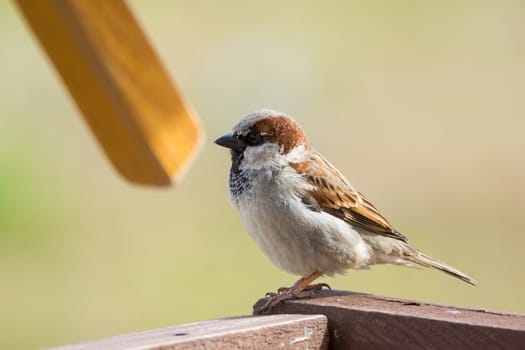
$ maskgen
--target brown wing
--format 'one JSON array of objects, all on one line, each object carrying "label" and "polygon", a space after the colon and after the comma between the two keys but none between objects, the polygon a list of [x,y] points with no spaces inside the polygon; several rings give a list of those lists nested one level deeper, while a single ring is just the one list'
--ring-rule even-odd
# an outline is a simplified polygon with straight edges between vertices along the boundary
[{"label": "brown wing", "polygon": [[304,201],[312,207],[314,203],[317,210],[321,210],[344,220],[353,225],[356,225],[369,231],[401,240],[406,242],[407,238],[403,235],[395,230],[390,224],[378,211],[370,201],[362,194],[355,190],[339,171],[336,169],[318,153],[314,152],[312,155],[312,161],[300,163],[294,163],[290,165],[299,173],[302,174],[309,183],[313,186],[312,190],[308,191],[305,195]]}]

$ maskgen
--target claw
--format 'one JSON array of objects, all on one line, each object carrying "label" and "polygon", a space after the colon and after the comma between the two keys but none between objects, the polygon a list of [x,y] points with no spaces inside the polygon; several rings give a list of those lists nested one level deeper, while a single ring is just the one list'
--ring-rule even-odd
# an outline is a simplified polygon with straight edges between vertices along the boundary
[{"label": "claw", "polygon": [[268,314],[278,305],[283,302],[288,300],[312,298],[316,296],[315,291],[320,290],[322,287],[310,290],[302,290],[294,289],[290,288],[283,292],[277,293],[266,293],[266,299],[267,299],[263,305],[259,307],[254,305],[254,313],[260,315]]},{"label": "claw", "polygon": [[287,287],[280,287],[279,289],[278,287],[277,293],[280,294],[288,292],[291,289]]},{"label": "claw", "polygon": [[262,306],[254,305],[254,313],[259,315],[264,314],[268,314],[275,307],[279,304],[287,300],[294,299],[298,299],[311,298],[316,296],[316,291],[321,291],[325,286],[328,290],[332,290],[327,283],[309,284],[314,280],[322,275],[322,273],[317,271],[306,276],[302,277],[290,287],[282,287],[278,288],[277,293],[271,292],[266,293],[265,300],[260,301],[265,303]]}]

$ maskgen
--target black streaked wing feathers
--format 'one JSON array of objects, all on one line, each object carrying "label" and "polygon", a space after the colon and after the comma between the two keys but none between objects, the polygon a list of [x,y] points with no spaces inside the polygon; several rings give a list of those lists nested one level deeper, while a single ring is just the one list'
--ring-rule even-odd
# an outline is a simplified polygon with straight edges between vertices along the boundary
[{"label": "black streaked wing feathers", "polygon": [[[346,221],[351,224],[358,226],[372,232],[391,237],[406,242],[407,238],[403,235],[395,230],[386,219],[382,216],[371,202],[362,194],[355,190],[339,171],[335,168],[318,153],[314,152],[312,155],[312,161],[300,163],[294,163],[290,165],[299,173],[304,175],[305,179],[315,188],[305,194],[306,201],[312,209],[316,211],[321,210]],[[318,205],[313,205],[312,200],[316,201]]]}]

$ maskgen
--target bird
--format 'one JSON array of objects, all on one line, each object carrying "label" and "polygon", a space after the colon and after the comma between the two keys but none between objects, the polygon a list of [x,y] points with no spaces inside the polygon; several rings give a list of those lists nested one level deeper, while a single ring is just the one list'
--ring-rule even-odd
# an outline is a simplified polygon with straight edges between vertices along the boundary
[{"label": "bird", "polygon": [[247,231],[261,250],[280,269],[300,277],[291,287],[278,289],[278,293],[267,293],[268,301],[256,312],[265,313],[284,300],[307,297],[311,292],[329,286],[323,283],[311,284],[319,277],[343,274],[350,269],[366,269],[375,264],[391,264],[405,266],[417,265],[437,270],[475,286],[477,281],[461,271],[422,252],[410,245],[406,236],[394,228],[365,195],[360,192],[329,162],[309,144],[304,131],[294,119],[285,113],[267,109],[261,109],[248,114],[235,125],[232,131],[216,139],[214,143],[231,151],[231,166],[229,174],[229,193],[232,204],[236,208]]}]

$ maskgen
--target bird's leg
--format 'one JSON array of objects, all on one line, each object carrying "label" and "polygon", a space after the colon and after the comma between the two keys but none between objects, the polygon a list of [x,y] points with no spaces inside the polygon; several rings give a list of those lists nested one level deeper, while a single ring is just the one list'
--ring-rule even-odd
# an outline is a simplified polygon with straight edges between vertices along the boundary
[{"label": "bird's leg", "polygon": [[325,283],[313,284],[309,284],[319,277],[323,274],[315,272],[307,276],[302,277],[298,280],[290,287],[280,287],[278,290],[278,294],[289,293],[287,292],[304,291],[320,290],[324,287],[331,289],[329,285]]},{"label": "bird's leg", "polygon": [[268,300],[260,307],[255,309],[255,313],[260,314],[268,313],[273,308],[280,303],[287,300],[294,299],[309,298],[314,296],[313,291],[321,290],[324,286],[330,288],[327,284],[323,283],[311,285],[309,284],[319,277],[323,274],[317,271],[309,275],[302,277],[289,288],[283,287],[279,288],[277,293],[267,293]]}]

